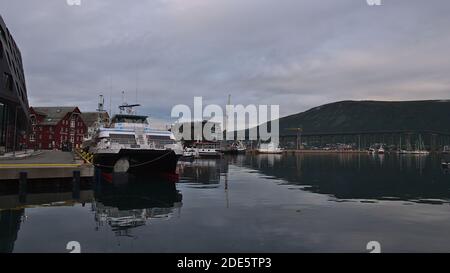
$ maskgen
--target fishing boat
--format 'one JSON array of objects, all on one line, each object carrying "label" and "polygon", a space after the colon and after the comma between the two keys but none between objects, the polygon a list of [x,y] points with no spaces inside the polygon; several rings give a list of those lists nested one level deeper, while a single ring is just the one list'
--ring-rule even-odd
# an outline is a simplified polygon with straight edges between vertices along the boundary
[{"label": "fishing boat", "polygon": [[378,150],[378,154],[385,154],[385,148],[384,150],[383,146],[382,144]]},{"label": "fishing boat", "polygon": [[265,144],[261,143],[256,151],[260,154],[282,154],[283,152],[283,150],[276,144],[272,142],[271,143],[267,143]]},{"label": "fishing boat", "polygon": [[449,169],[450,167],[450,163],[448,162],[442,162],[441,165],[443,169]]},{"label": "fishing boat", "polygon": [[108,128],[104,127],[99,128],[96,133],[94,138],[95,142],[89,147],[89,151],[93,156],[93,162],[95,166],[106,171],[123,172],[142,172],[175,173],[178,160],[183,154],[183,149],[180,143],[176,142],[174,135],[168,131],[152,129],[148,122],[148,116],[136,115],[133,108],[141,105],[136,104],[131,106],[125,103],[119,107],[120,113],[112,118]]}]

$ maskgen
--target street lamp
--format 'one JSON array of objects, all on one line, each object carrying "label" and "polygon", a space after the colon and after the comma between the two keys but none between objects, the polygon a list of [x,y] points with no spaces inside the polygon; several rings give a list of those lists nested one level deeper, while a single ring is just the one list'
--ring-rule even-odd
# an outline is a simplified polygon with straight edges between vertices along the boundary
[{"label": "street lamp", "polygon": [[303,131],[303,129],[301,128],[288,128],[289,131],[296,131],[297,133],[296,138],[297,150],[298,152],[301,148],[302,144],[301,138],[301,135]]}]

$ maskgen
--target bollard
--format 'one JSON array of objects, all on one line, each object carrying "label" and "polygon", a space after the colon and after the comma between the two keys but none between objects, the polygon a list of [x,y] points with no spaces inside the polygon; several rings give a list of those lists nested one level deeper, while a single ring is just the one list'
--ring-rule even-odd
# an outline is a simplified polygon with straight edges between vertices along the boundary
[{"label": "bollard", "polygon": [[81,171],[77,170],[73,172],[72,189],[72,198],[76,200],[79,200],[80,198],[80,172]]},{"label": "bollard", "polygon": [[24,203],[26,203],[27,195],[27,172],[20,172],[19,177],[19,202],[23,204]]}]

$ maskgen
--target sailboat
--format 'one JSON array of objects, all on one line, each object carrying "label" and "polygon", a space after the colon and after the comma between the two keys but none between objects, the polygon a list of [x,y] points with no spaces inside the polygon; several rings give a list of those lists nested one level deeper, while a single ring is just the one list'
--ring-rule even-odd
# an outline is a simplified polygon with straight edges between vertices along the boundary
[{"label": "sailboat", "polygon": [[408,151],[407,150],[403,150],[402,147],[402,139],[400,136],[400,142],[398,152],[398,154],[408,154]]},{"label": "sailboat", "polygon": [[413,154],[422,155],[428,155],[430,152],[425,149],[425,145],[424,144],[421,135],[419,135],[419,137],[416,143],[416,150],[413,151]]}]

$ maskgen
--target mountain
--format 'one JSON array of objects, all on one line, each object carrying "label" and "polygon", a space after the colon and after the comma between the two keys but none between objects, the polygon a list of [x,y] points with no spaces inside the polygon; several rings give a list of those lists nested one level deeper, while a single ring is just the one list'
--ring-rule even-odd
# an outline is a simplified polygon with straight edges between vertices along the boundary
[{"label": "mountain", "polygon": [[359,132],[405,131],[435,131],[439,132],[450,133],[450,100],[432,100],[428,101],[407,101],[397,102],[375,101],[345,101],[333,103],[317,107],[301,113],[281,118],[280,120],[280,135],[295,135],[296,131],[288,130],[291,128],[302,128],[304,134],[340,133]]}]

